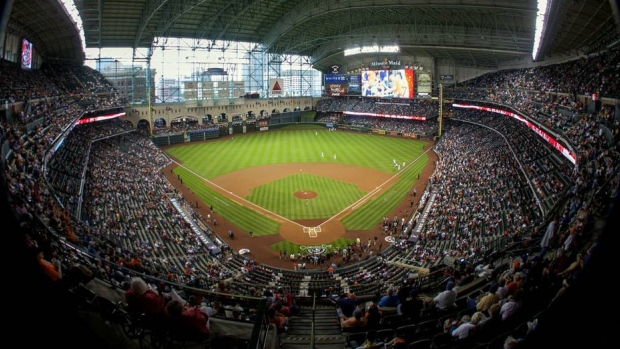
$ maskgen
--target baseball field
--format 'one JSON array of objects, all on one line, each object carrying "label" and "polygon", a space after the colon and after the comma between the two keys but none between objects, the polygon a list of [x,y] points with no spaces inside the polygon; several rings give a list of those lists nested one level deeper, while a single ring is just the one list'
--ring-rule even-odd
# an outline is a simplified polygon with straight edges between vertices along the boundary
[{"label": "baseball field", "polygon": [[[245,247],[256,252],[258,245],[269,247],[273,253],[284,250],[288,253],[301,251],[310,246],[323,246],[329,249],[344,247],[364,231],[377,230],[384,217],[392,217],[406,199],[427,164],[430,157],[424,147],[428,142],[406,138],[337,131],[331,131],[319,125],[293,125],[276,131],[257,132],[226,137],[211,141],[192,143],[169,147],[164,149],[175,162],[170,175],[192,197],[196,197],[215,232],[226,241],[226,231],[220,231],[225,224],[227,230],[233,230],[236,237],[251,238]],[[220,217],[218,222],[212,222],[215,217]]]}]

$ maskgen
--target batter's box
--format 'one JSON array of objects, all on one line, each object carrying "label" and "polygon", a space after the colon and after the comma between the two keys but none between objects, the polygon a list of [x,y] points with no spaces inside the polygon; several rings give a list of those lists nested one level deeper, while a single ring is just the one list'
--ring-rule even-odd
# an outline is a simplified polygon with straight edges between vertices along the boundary
[{"label": "batter's box", "polygon": [[303,227],[304,234],[305,233],[309,235],[309,237],[317,237],[319,232],[321,232],[321,228],[319,227]]}]

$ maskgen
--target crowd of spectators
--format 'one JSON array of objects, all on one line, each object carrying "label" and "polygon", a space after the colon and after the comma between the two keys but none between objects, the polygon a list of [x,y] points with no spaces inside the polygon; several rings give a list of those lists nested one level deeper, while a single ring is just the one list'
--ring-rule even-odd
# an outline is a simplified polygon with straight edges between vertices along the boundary
[{"label": "crowd of spectators", "polygon": [[[121,267],[132,269],[166,279],[198,286],[208,287],[204,279],[217,280],[230,276],[230,271],[200,248],[202,244],[176,209],[172,208],[168,195],[178,196],[160,171],[169,161],[147,137],[128,129],[126,124],[117,119],[95,123],[75,126],[62,143],[50,156],[47,166],[43,166],[43,158],[52,142],[70,124],[82,114],[99,107],[122,106],[122,101],[114,94],[98,97],[95,103],[85,103],[82,96],[49,99],[32,104],[29,113],[14,123],[2,122],[2,135],[13,155],[6,164],[7,186],[15,214],[25,230],[33,227],[37,218],[103,263],[98,266],[113,280],[126,283],[128,275],[124,274]],[[31,132],[25,133],[23,123],[39,121]],[[19,71],[27,79],[36,76]],[[131,191],[135,196],[120,195]],[[91,86],[100,86],[94,80]],[[110,267],[116,264],[119,268]]]},{"label": "crowd of spectators", "polygon": [[[495,239],[508,237],[513,240],[526,241],[542,234],[539,230],[554,212],[560,216],[554,237],[547,245],[547,252],[536,257],[520,256],[507,272],[493,276],[501,305],[496,316],[492,300],[486,300],[477,310],[490,318],[498,316],[505,322],[534,300],[526,292],[542,285],[557,301],[575,281],[596,250],[596,238],[588,228],[594,215],[603,212],[620,179],[618,141],[611,142],[596,128],[600,118],[579,118],[565,132],[578,151],[578,166],[572,166],[519,123],[505,116],[473,112],[456,113],[436,147],[440,157],[429,184],[439,191],[423,231],[413,248],[402,250],[403,257],[424,262],[435,261],[440,257],[473,258],[491,250]],[[118,120],[75,127],[44,168],[45,155],[52,143],[85,109],[73,99],[55,99],[33,109],[37,113],[20,120],[44,119],[28,134],[19,124],[2,121],[2,135],[12,154],[5,167],[9,197],[13,212],[25,232],[30,232],[38,218],[73,243],[106,263],[100,265],[111,278],[128,282],[128,276],[110,266],[117,265],[166,279],[205,288],[228,274],[219,261],[199,252],[200,242],[172,204],[171,196],[182,200],[159,171],[168,161],[149,139],[128,129]],[[382,265],[383,272],[373,271],[372,280],[392,278],[395,270]],[[119,99],[102,97],[102,105],[117,106]],[[613,123],[617,121],[607,108],[602,114]],[[367,280],[366,274],[352,273],[358,280]],[[271,312],[275,317],[282,312],[281,304]],[[472,325],[481,326],[488,321],[481,319]],[[286,320],[273,320],[281,322],[281,329],[286,330]],[[243,275],[251,278],[254,272]]]},{"label": "crowd of spectators", "polygon": [[170,126],[166,125],[163,119],[156,120],[152,131],[153,135],[157,135],[173,133],[179,133],[191,131],[206,130],[216,129],[219,126],[212,120],[202,120],[202,122],[195,118],[186,117],[182,117],[171,121]]},{"label": "crowd of spectators", "polygon": [[564,63],[541,67],[522,69],[504,70],[486,74],[459,84],[455,88],[446,90],[446,96],[481,101],[487,101],[512,107],[525,114],[533,120],[560,134],[570,135],[580,131],[580,125],[584,120],[597,123],[607,128],[616,141],[620,135],[620,120],[615,113],[614,105],[604,105],[596,112],[586,112],[587,106],[579,95],[585,96],[587,102],[595,93],[599,97],[620,98],[620,92],[616,82],[620,76],[620,49],[617,47],[603,53]]},{"label": "crowd of spectators", "polygon": [[77,67],[58,64],[44,64],[41,69],[33,70],[23,70],[19,64],[0,59],[0,101],[7,101],[11,103],[52,97],[69,96],[77,96],[81,98],[102,92],[109,93],[114,91],[113,85],[99,72],[91,68],[84,66]]},{"label": "crowd of spectators", "polygon": [[620,98],[620,93],[618,82],[620,78],[620,47],[615,47],[600,53],[563,63],[529,68],[503,70],[496,72],[488,73],[474,79],[463,82],[459,86],[470,88],[489,88],[495,90],[523,90],[568,93],[572,96],[580,94],[590,96],[597,92],[601,97]]},{"label": "crowd of spectators", "polygon": [[378,100],[374,98],[345,98],[324,98],[318,101],[315,110],[322,112],[344,112],[391,116],[396,117],[413,117],[411,116],[424,117],[427,119],[437,118],[439,111],[439,106],[437,101],[431,100],[410,100],[412,101],[400,100],[397,103],[389,100]]},{"label": "crowd of spectators", "polygon": [[437,119],[423,121],[399,119],[380,117],[361,116],[352,114],[350,115],[345,115],[341,122],[342,124],[367,128],[383,130],[391,132],[425,135],[430,134],[438,129],[438,123]]}]

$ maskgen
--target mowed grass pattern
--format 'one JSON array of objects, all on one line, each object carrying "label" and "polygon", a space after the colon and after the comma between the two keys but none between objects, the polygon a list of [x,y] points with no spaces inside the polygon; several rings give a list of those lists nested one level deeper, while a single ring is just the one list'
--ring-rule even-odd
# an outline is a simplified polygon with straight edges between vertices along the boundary
[{"label": "mowed grass pattern", "polygon": [[284,130],[245,134],[221,140],[189,144],[168,149],[168,153],[182,161],[183,165],[205,178],[211,179],[223,174],[255,166],[286,163],[334,163],[347,164],[371,168],[393,174],[393,160],[400,164],[404,161],[408,163],[420,153],[424,142],[388,136],[372,136],[364,134],[321,130]]},{"label": "mowed grass pattern", "polygon": [[[251,194],[245,199],[291,220],[305,219],[329,218],[359,199],[364,196],[365,192],[361,190],[355,185],[310,174],[299,173],[253,189]],[[310,199],[302,199],[295,197],[295,193],[303,190],[317,192],[317,197]]]},{"label": "mowed grass pattern", "polygon": [[[378,196],[367,202],[363,206],[347,215],[342,221],[345,227],[350,230],[368,230],[373,228],[382,223],[382,219],[388,212],[392,212],[410,193],[409,191],[417,179],[418,175],[424,168],[428,160],[428,154],[423,154],[420,159],[400,173],[397,182],[392,185],[388,190],[383,190]],[[412,214],[413,207],[408,211]],[[405,212],[401,212],[401,216],[405,214]],[[394,217],[387,217],[391,219]]]},{"label": "mowed grass pattern", "polygon": [[235,234],[246,233],[252,229],[254,236],[260,236],[277,234],[281,224],[272,219],[222,195],[207,186],[202,179],[183,167],[178,167],[174,172],[182,176],[183,180],[183,184],[188,186],[203,202],[213,206],[215,212],[226,219],[232,222],[243,230],[242,232],[235,232]]},{"label": "mowed grass pattern", "polygon": [[[274,234],[278,233],[279,223],[231,200],[206,187],[201,178],[211,179],[223,174],[249,167],[285,163],[311,163],[316,162],[345,164],[367,167],[394,174],[393,160],[400,164],[404,161],[408,164],[419,157],[426,142],[402,138],[323,130],[294,129],[290,130],[281,130],[247,134],[221,140],[190,144],[171,148],[166,151],[179,160],[186,169],[181,167],[175,169],[175,173],[180,174],[186,184],[206,203],[214,206],[218,214],[246,231],[253,230],[255,236]],[[404,198],[426,164],[428,158],[425,154],[419,162],[410,166],[399,174],[399,179],[392,189],[382,193],[378,198],[358,207],[355,212],[350,213],[343,221],[347,229],[363,230],[372,228],[381,222],[382,217],[392,211]],[[250,199],[260,201],[262,207],[276,207],[280,205],[277,193],[266,193],[260,193],[264,198],[253,197]],[[310,217],[307,211],[299,210],[293,217],[314,218],[323,218],[319,212],[319,217]],[[287,189],[291,196],[294,191],[309,188],[303,187]],[[273,190],[278,188],[278,184],[264,186]],[[319,196],[325,195],[320,187],[316,188]],[[287,186],[295,183],[295,179],[285,181]],[[348,194],[342,200],[350,202]]]}]

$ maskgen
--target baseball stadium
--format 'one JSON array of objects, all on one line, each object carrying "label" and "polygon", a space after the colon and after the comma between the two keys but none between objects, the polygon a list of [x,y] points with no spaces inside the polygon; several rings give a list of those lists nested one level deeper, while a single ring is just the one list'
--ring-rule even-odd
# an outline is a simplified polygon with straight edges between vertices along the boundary
[{"label": "baseball stadium", "polygon": [[[549,346],[608,347],[613,340],[605,312],[587,300],[609,290],[620,188],[620,8],[615,0],[280,1],[152,0],[9,0],[0,5],[0,90],[1,181],[9,272],[6,281],[20,301],[12,302],[7,333],[13,344],[101,348],[386,349],[470,349],[540,348]],[[35,326],[38,335],[22,336],[23,330]]]}]

